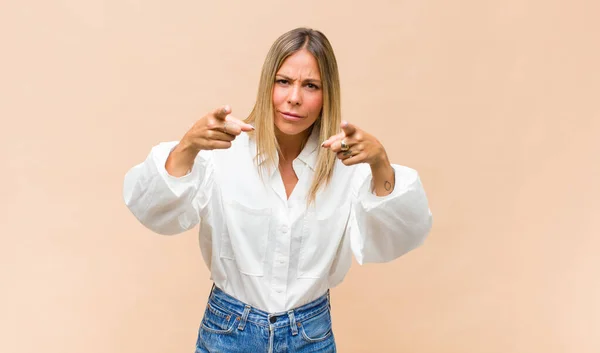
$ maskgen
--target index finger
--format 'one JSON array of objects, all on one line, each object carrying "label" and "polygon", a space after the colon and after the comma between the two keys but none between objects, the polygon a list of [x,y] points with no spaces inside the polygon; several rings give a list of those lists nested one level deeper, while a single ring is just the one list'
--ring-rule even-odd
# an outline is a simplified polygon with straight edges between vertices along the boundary
[{"label": "index finger", "polygon": [[231,108],[227,105],[224,106],[216,109],[212,113],[214,117],[221,120],[225,120],[226,116],[231,113]]},{"label": "index finger", "polygon": [[343,131],[339,133],[330,137],[322,143],[321,147],[325,147],[327,148],[331,146],[335,141],[340,140],[345,137],[346,137],[346,135]]},{"label": "index finger", "polygon": [[255,129],[254,126],[251,125],[246,123],[241,120],[230,115],[227,115],[225,119],[226,121],[235,123],[236,125],[240,126],[241,130],[246,132],[251,131]]}]

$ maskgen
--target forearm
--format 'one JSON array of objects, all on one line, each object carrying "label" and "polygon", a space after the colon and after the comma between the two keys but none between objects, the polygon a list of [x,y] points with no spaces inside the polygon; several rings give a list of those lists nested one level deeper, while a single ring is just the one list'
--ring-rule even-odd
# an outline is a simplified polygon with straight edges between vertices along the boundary
[{"label": "forearm", "polygon": [[[352,232],[353,250],[360,263],[389,261],[419,246],[425,239],[432,225],[432,218],[427,198],[418,174],[415,170],[400,165],[392,164],[393,171],[391,179],[392,191],[383,195],[375,195],[367,184],[363,182],[357,193],[357,200],[354,205],[354,226],[350,227]],[[381,167],[372,171],[370,182],[373,186],[385,184],[386,178],[380,178],[375,176],[384,175],[385,168]]]},{"label": "forearm", "polygon": [[166,161],[165,166],[166,171],[171,175],[177,177],[181,177],[189,173],[194,163],[195,158],[199,152],[189,145],[183,141],[177,145],[169,155]]},{"label": "forearm", "polygon": [[394,190],[395,184],[395,172],[386,156],[382,161],[375,164],[370,165],[371,169],[373,183],[373,187],[372,191],[378,196],[385,196],[390,194]]}]

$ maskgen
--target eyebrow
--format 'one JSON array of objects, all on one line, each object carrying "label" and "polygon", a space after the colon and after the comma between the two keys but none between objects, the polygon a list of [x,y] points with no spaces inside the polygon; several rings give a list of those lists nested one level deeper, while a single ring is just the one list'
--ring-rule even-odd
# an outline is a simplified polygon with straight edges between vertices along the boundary
[{"label": "eyebrow", "polygon": [[[283,78],[289,81],[295,81],[295,80],[285,75],[281,74],[277,74],[275,75]],[[317,79],[312,79],[308,78],[310,79],[305,79],[304,82],[310,82],[317,83],[321,83],[321,81]]]}]

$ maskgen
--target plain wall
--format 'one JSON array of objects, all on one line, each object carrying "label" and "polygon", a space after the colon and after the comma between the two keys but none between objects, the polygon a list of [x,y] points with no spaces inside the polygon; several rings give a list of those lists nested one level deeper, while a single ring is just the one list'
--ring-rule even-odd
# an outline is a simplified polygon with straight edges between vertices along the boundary
[{"label": "plain wall", "polygon": [[1,232],[0,261],[0,353],[192,352],[211,283],[198,247],[197,228],[172,238],[153,234],[138,223],[122,202],[122,182],[127,170],[144,159],[153,144],[181,138],[194,121],[217,106],[230,103],[234,115],[245,118],[254,103],[262,63],[271,43],[282,33],[299,25],[321,29],[331,40],[341,69],[343,116],[382,140],[392,161],[419,170],[434,216],[434,228],[423,246],[391,263],[361,266],[355,263],[344,282],[332,292],[334,330],[340,352],[596,353],[600,351],[600,218],[600,103],[600,2],[592,1],[506,0],[324,2],[246,1],[5,1],[0,2],[0,201]]}]

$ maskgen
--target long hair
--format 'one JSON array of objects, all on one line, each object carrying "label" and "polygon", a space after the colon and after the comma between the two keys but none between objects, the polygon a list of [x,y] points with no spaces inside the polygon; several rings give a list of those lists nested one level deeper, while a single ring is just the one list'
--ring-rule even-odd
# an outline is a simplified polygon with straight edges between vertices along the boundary
[{"label": "long hair", "polygon": [[[315,57],[318,64],[322,83],[323,104],[320,117],[313,123],[312,129],[319,129],[319,145],[324,141],[337,133],[341,122],[341,97],[339,75],[336,58],[330,43],[324,34],[317,30],[306,28],[296,28],[280,36],[272,45],[263,64],[255,105],[245,122],[254,124],[255,130],[250,134],[256,139],[257,153],[256,158],[257,166],[261,172],[270,172],[277,167],[276,162],[277,155],[281,150],[275,135],[274,110],[272,99],[273,89],[276,74],[286,58],[300,50],[305,49]],[[313,180],[307,198],[308,203],[314,202],[318,191],[322,186],[328,184],[332,176],[336,158],[335,154],[318,147],[318,156]]]}]

